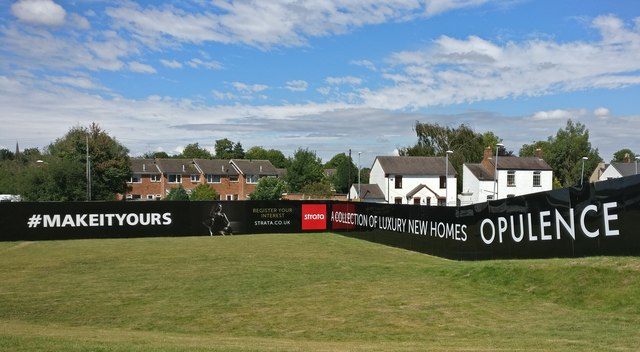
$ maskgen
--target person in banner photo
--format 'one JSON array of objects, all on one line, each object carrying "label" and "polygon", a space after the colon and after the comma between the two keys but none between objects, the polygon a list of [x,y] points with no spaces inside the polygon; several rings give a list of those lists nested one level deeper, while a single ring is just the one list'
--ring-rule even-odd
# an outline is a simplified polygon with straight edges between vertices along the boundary
[{"label": "person in banner photo", "polygon": [[202,223],[209,229],[210,236],[217,235],[232,235],[232,229],[230,225],[230,222],[225,213],[222,212],[222,203],[216,203],[212,208],[207,219]]}]

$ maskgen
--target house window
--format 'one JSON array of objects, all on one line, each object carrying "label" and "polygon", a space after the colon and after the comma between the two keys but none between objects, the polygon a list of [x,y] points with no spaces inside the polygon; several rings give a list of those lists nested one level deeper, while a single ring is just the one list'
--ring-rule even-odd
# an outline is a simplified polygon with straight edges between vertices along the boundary
[{"label": "house window", "polygon": [[416,205],[420,205],[421,198],[419,197],[414,197],[413,200],[413,204]]},{"label": "house window", "polygon": [[154,175],[150,175],[150,181],[153,182],[160,182],[161,180],[161,176],[158,174],[152,174]]},{"label": "house window", "polygon": [[239,178],[239,176],[237,175],[230,175],[229,177],[229,181],[232,182],[238,182]]},{"label": "house window", "polygon": [[440,184],[440,189],[445,189],[446,187],[446,176],[440,176],[439,182]]},{"label": "house window", "polygon": [[515,194],[509,194],[508,193],[507,198],[514,198],[515,196]]},{"label": "house window", "polygon": [[494,195],[487,195],[487,200],[493,200],[494,199]]},{"label": "house window", "polygon": [[402,176],[396,176],[395,179],[395,188],[397,189],[401,189],[402,187]]},{"label": "house window", "polygon": [[147,194],[147,195],[146,199],[149,200],[153,200],[155,199],[155,195],[151,194]]},{"label": "house window", "polygon": [[431,206],[431,197],[427,197],[426,200],[426,204],[427,206]]},{"label": "house window", "polygon": [[394,199],[394,203],[397,204],[402,204],[402,197],[395,197]]},{"label": "house window", "polygon": [[231,200],[238,200],[239,198],[238,194],[227,194],[226,196],[226,200],[230,201]]},{"label": "house window", "polygon": [[541,187],[541,172],[539,171],[534,171],[533,176],[533,187]]},{"label": "house window", "polygon": [[198,174],[192,174],[190,177],[192,183],[196,183],[198,182],[200,177],[199,176]]},{"label": "house window", "polygon": [[222,176],[218,175],[207,174],[207,183],[221,183],[221,177]]},{"label": "house window", "polygon": [[438,198],[438,206],[446,206],[446,198]]},{"label": "house window", "polygon": [[168,182],[171,183],[181,183],[181,174],[169,174],[168,177]]},{"label": "house window", "polygon": [[141,199],[141,195],[139,194],[127,194],[126,199],[130,200],[134,200]]},{"label": "house window", "polygon": [[141,179],[140,175],[132,175],[132,176],[129,182],[132,183],[141,183]]},{"label": "house window", "polygon": [[247,184],[248,183],[253,184],[257,183],[259,178],[258,175],[246,175]]},{"label": "house window", "polygon": [[516,186],[515,181],[515,171],[508,171],[507,174],[507,186],[510,187],[514,187]]}]

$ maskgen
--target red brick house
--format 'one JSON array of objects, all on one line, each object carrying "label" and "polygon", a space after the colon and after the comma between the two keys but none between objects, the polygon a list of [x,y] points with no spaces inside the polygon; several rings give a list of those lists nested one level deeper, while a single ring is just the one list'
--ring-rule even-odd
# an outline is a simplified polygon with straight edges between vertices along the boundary
[{"label": "red brick house", "polygon": [[128,184],[132,188],[124,195],[119,195],[118,199],[139,200],[157,200],[164,199],[170,190],[181,185],[189,193],[200,184],[206,184],[215,189],[221,200],[242,200],[247,199],[248,195],[255,190],[258,180],[263,177],[277,177],[278,173],[275,167],[267,160],[253,160],[235,159],[231,160],[189,159],[131,159],[132,177]]}]

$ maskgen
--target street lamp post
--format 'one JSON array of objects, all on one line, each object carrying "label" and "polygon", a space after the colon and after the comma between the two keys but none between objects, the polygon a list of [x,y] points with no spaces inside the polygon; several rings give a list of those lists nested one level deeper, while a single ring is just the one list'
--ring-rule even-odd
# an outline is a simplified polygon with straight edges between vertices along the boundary
[{"label": "street lamp post", "polygon": [[445,162],[445,206],[448,206],[448,164],[449,164],[448,160],[449,154],[451,154],[454,152],[450,150],[448,150],[446,151]]},{"label": "street lamp post", "polygon": [[360,188],[361,182],[360,178],[361,170],[361,165],[360,160],[361,152],[358,152],[358,199],[361,200],[361,186]]},{"label": "street lamp post", "polygon": [[588,160],[588,157],[584,156],[586,157],[582,157],[582,167],[581,174],[580,183],[581,187],[583,185],[584,169],[585,160]]},{"label": "street lamp post", "polygon": [[636,156],[635,159],[635,174],[638,174],[638,160],[640,160],[640,156]]},{"label": "street lamp post", "polygon": [[501,143],[497,143],[496,146],[495,168],[494,173],[494,200],[498,198],[497,194],[498,176],[498,154],[500,147],[504,147],[504,144]]}]

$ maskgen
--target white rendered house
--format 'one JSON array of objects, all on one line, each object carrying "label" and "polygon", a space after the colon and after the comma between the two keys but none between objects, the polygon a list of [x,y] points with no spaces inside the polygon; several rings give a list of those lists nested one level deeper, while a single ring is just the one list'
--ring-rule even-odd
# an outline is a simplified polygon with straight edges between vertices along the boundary
[{"label": "white rendered house", "polygon": [[501,199],[552,190],[553,184],[553,172],[550,166],[541,158],[541,154],[533,157],[498,156],[496,169],[495,155],[493,155],[491,147],[486,147],[482,162],[477,164],[467,162],[463,166],[463,185],[462,194],[467,198],[465,203],[479,203],[494,199]]},{"label": "white rendered house", "polygon": [[457,185],[456,172],[451,163],[447,161],[447,157],[422,157],[400,156],[377,156],[373,164],[370,174],[370,184],[376,184],[381,191],[387,203],[424,205],[428,206],[443,205],[455,206],[456,202]]},{"label": "white rendered house", "polygon": [[607,166],[599,177],[598,181],[602,181],[612,179],[628,176],[637,175],[639,170],[638,167],[639,167],[637,161],[633,163],[631,162],[613,162]]}]

